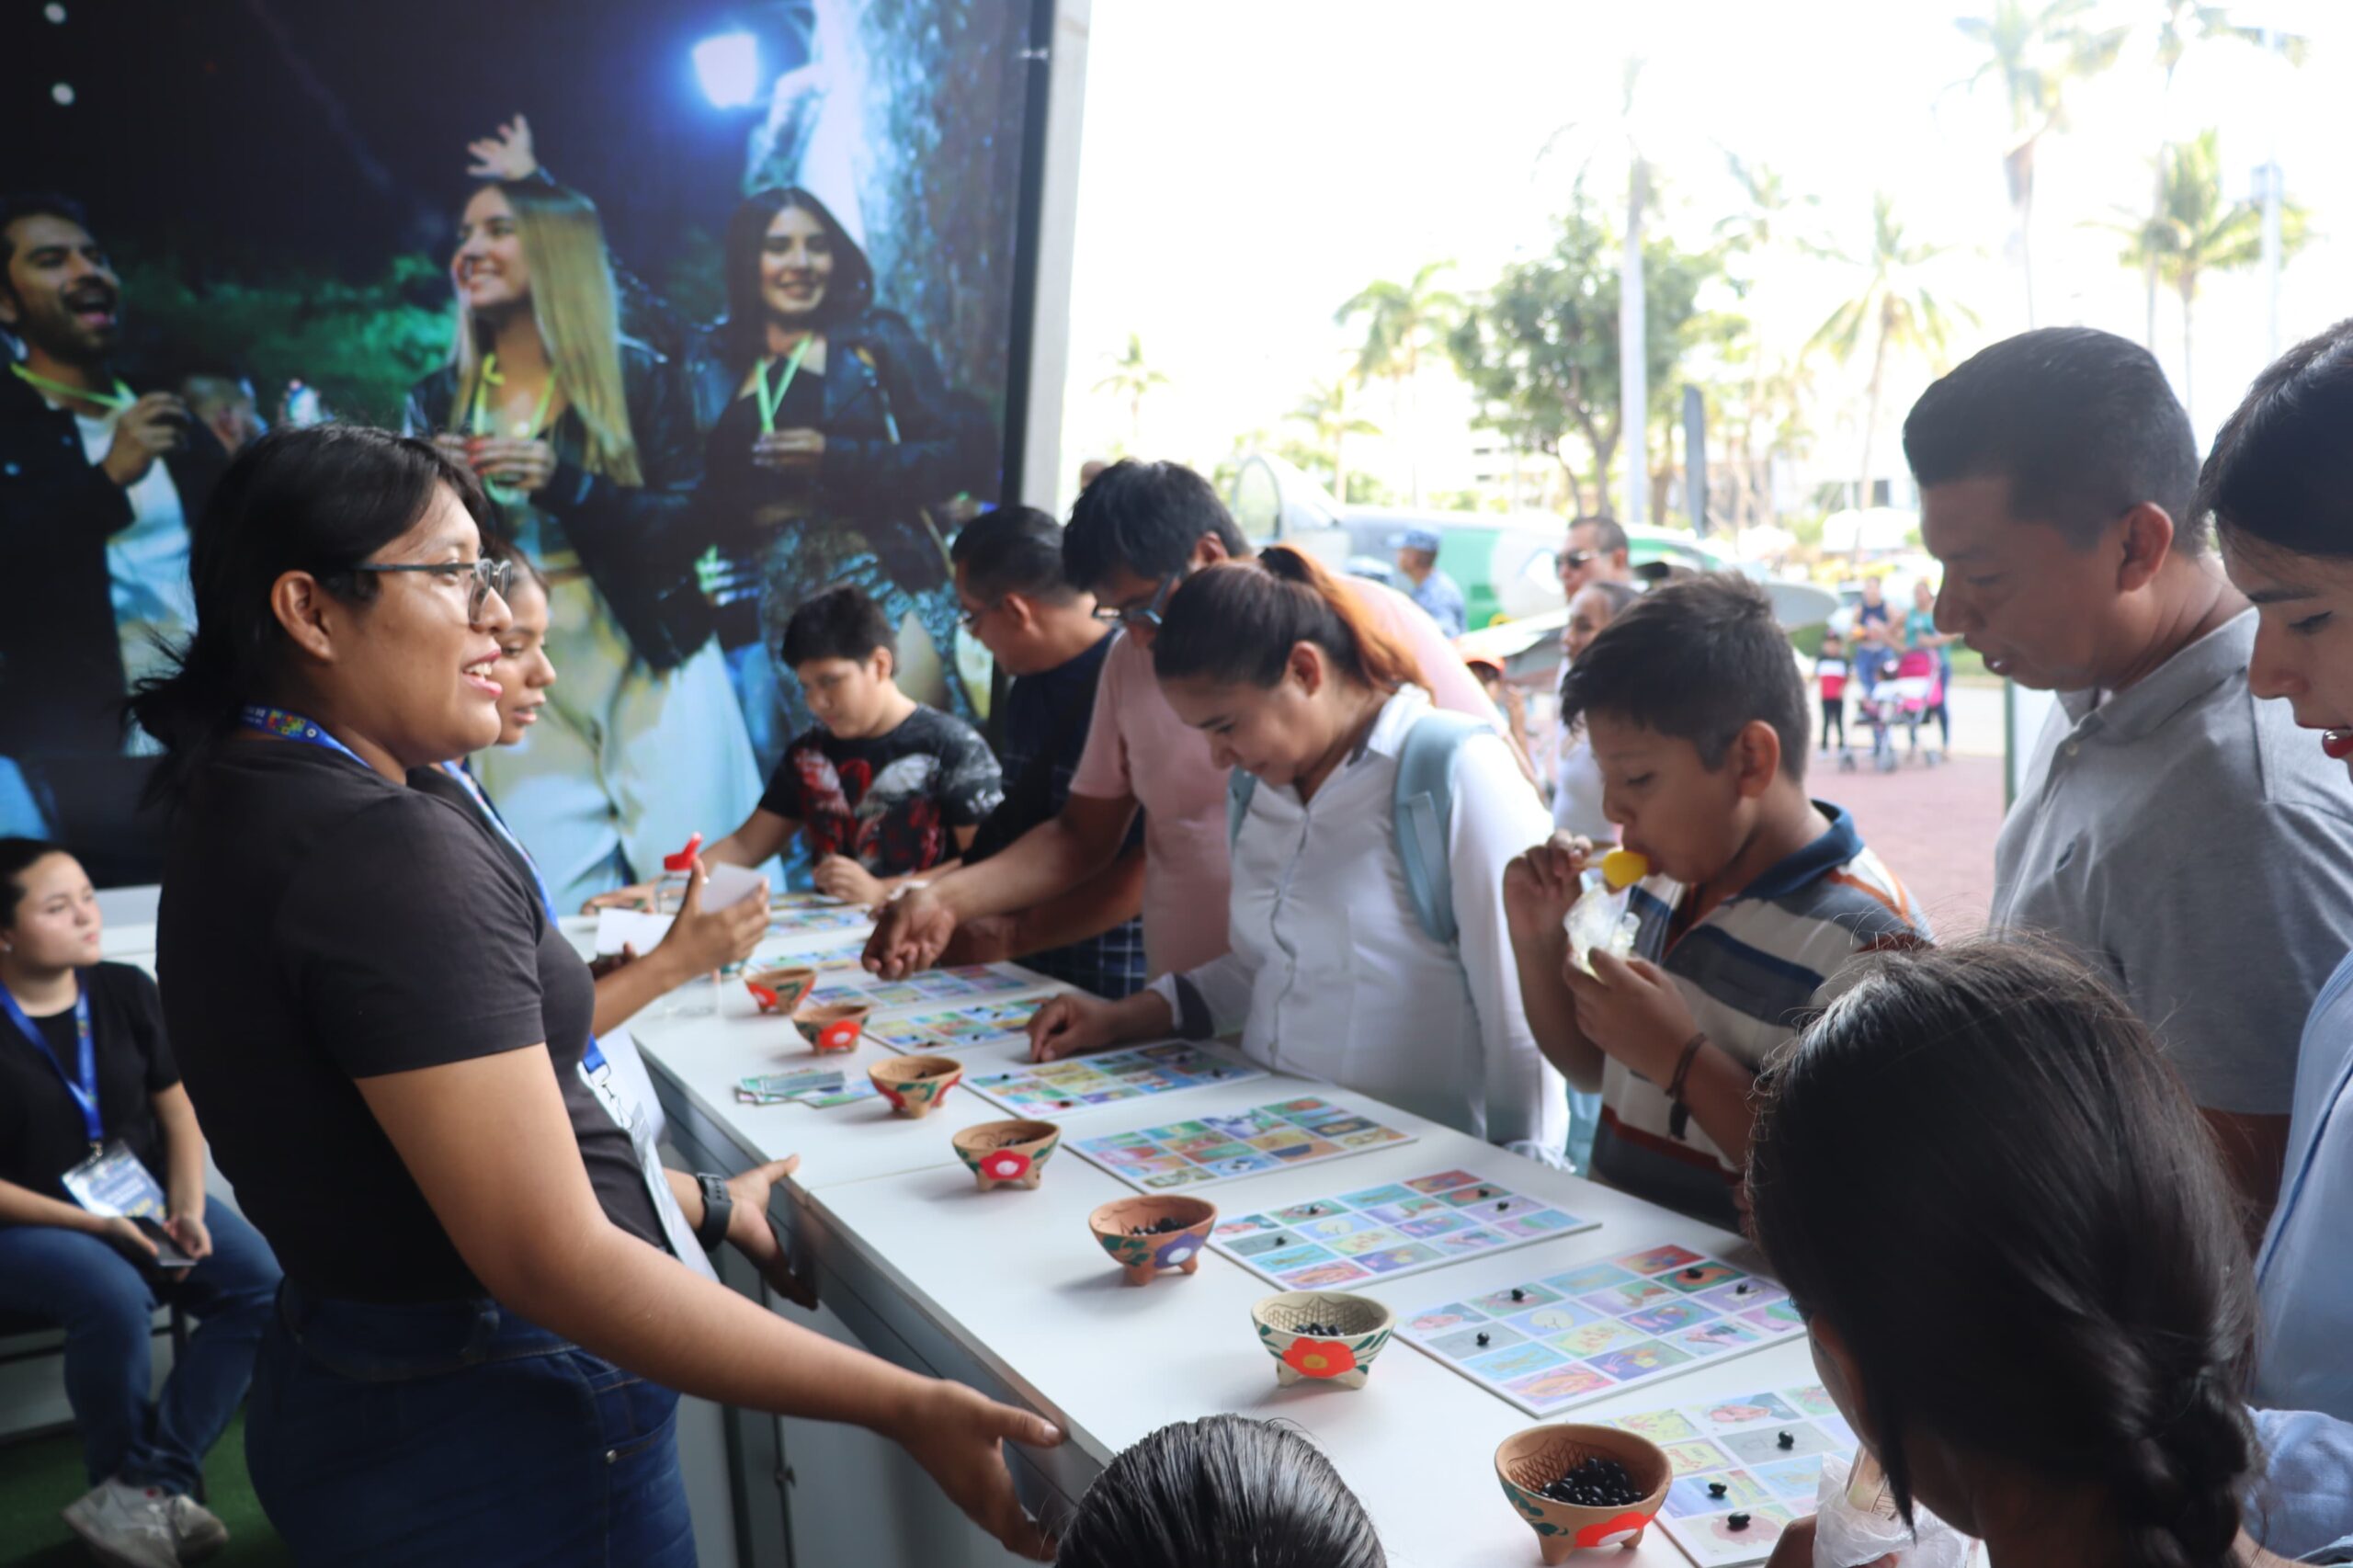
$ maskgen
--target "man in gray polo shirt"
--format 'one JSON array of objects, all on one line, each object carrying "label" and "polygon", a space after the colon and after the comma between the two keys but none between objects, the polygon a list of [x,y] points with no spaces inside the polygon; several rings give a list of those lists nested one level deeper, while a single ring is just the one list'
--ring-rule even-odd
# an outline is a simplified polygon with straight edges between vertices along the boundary
[{"label": "man in gray polo shirt", "polygon": [[2110,974],[2159,1039],[2220,1137],[2234,1177],[2262,1217],[2276,1199],[2303,1020],[2319,989],[2353,944],[2353,824],[2340,767],[2296,727],[2287,704],[2257,702],[2245,681],[2256,616],[2214,565],[2203,519],[2190,515],[2199,466],[2190,424],[2151,355],[2128,340],[2087,328],[2031,331],[1985,349],[1932,386],[1906,417],[1904,451],[1922,491],[1924,543],[1946,568],[1934,620],[1984,655],[1990,670],[2059,697],[1996,846],[1995,925],[2049,931]]}]

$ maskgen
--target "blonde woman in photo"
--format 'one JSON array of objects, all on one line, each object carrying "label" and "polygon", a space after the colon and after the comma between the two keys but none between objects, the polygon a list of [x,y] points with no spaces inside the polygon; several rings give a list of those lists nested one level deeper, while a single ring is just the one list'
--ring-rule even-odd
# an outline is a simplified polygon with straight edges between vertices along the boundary
[{"label": "blonde woman in photo", "polygon": [[548,653],[566,671],[542,722],[521,744],[478,756],[475,770],[545,871],[559,908],[654,872],[661,856],[711,823],[740,821],[758,800],[757,771],[693,566],[706,545],[691,499],[699,460],[686,387],[677,368],[619,331],[615,290],[596,206],[569,188],[536,178],[481,185],[462,210],[451,267],[459,325],[452,361],[415,389],[406,424],[483,480],[503,533],[542,565],[549,589]]}]

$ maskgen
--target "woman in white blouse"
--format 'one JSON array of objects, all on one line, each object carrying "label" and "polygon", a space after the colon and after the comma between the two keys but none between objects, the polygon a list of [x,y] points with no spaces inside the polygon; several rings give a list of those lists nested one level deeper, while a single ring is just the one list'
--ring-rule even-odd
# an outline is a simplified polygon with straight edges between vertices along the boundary
[{"label": "woman in white blouse", "polygon": [[[1557,757],[1552,811],[1553,826],[1599,843],[1614,843],[1618,834],[1602,809],[1603,784],[1600,771],[1581,722],[1574,725],[1560,725],[1556,737]],[[1572,599],[1563,638],[1564,673],[1619,613],[1638,597],[1632,585],[1612,581],[1587,583]]]},{"label": "woman in white blouse", "polygon": [[1499,1144],[1534,1139],[1557,1149],[1564,1128],[1560,1081],[1545,1067],[1526,1025],[1501,903],[1501,871],[1518,848],[1550,832],[1544,811],[1503,742],[1490,732],[1469,734],[1452,751],[1446,868],[1459,937],[1438,942],[1417,916],[1393,823],[1400,754],[1409,733],[1433,712],[1412,656],[1370,623],[1354,593],[1295,550],[1278,548],[1197,573],[1171,596],[1153,647],[1155,670],[1171,708],[1205,735],[1216,760],[1256,778],[1233,844],[1229,953],[1118,1003],[1068,995],[1046,1004],[1029,1026],[1035,1058],[1047,1060],[1178,1033],[1198,1037],[1237,1029],[1252,1061],[1355,1089]]}]

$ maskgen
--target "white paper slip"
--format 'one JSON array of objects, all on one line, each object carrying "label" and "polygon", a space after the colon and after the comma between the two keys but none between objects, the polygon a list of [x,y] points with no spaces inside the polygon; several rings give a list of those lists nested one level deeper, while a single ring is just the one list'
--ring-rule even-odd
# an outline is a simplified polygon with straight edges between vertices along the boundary
[{"label": "white paper slip", "polygon": [[762,880],[758,873],[747,868],[728,864],[710,866],[701,899],[705,911],[721,910],[731,906],[756,893],[758,890]]},{"label": "white paper slip", "polygon": [[598,956],[620,955],[625,947],[633,947],[640,957],[648,953],[666,936],[672,922],[672,915],[608,908],[597,912],[596,934],[596,951]]}]

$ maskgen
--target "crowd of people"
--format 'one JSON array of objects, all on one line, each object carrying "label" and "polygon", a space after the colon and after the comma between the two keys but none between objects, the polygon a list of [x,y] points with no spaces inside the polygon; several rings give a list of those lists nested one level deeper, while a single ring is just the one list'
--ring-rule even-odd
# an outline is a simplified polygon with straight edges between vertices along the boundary
[{"label": "crowd of people", "polygon": [[[45,523],[0,532],[0,729],[39,741],[0,769],[0,809],[29,801],[51,835],[0,838],[0,1310],[60,1324],[91,1489],[67,1518],[119,1562],[164,1565],[219,1546],[195,1478],[242,1394],[252,1477],[273,1524],[303,1561],[693,1561],[672,1429],[677,1393],[867,1426],[904,1445],[961,1507],[1016,1551],[1053,1551],[1017,1503],[999,1444],[1058,1442],[1047,1422],[824,1339],[719,1286],[703,1254],[725,1243],[799,1294],[765,1211],[788,1161],[729,1179],[662,1168],[626,1024],[677,982],[751,953],[768,900],[704,906],[710,866],[765,867],[798,844],[824,892],[876,908],[875,971],[1016,957],[1074,985],[1029,1025],[1040,1060],[1162,1037],[1232,1036],[1253,1062],[1335,1083],[1755,1239],[1804,1314],[1825,1384],[1895,1489],[1987,1544],[1991,1559],[2206,1568],[2353,1552],[2353,1290],[2344,1270],[2353,1136],[2334,1113],[2353,1082],[2353,323],[2296,348],[2263,375],[2200,465],[2188,419],[2145,350],[2086,328],[2028,332],[1962,363],[1911,409],[1904,437],[1942,581],[1900,619],[1875,586],[1818,676],[1967,642],[1996,674],[2059,695],[1997,845],[1992,937],[1943,948],[1892,868],[1807,778],[1844,709],[1814,699],[1765,594],[1731,575],[1639,585],[1615,521],[1576,518],[1558,560],[1568,618],[1559,761],[1547,780],[1456,646],[1462,600],[1425,535],[1396,541],[1410,596],[1245,540],[1207,481],[1180,464],[1124,460],[1090,476],[1066,522],[1006,506],[944,531],[933,515],[972,441],[850,234],[805,190],[750,198],[729,233],[730,328],[676,363],[631,337],[591,202],[549,180],[506,136],[460,220],[457,353],[413,397],[405,434],[335,423],[267,432],[112,380],[119,285],[77,212],[51,199],[0,210],[0,320],[28,350],[0,391],[0,487]],[[1063,1533],[1064,1562],[1378,1564],[1380,1541],[1332,1470],[1297,1436],[1223,1416],[1157,1433],[1114,1463]],[[99,923],[75,817],[143,790],[163,858],[156,980],[97,960]],[[710,828],[665,938],[592,972],[556,924],[583,904],[651,901],[660,853]],[[1631,953],[1572,950],[1563,917],[1608,848],[1641,855]],[[951,695],[960,631],[1010,676],[992,751]],[[157,1401],[147,1399],[148,1314],[168,1299],[202,1323]],[[153,1187],[153,1225],[97,1217],[76,1189],[101,1178]],[[205,1202],[206,1140],[244,1217]],[[126,698],[133,744],[103,728]]]}]

